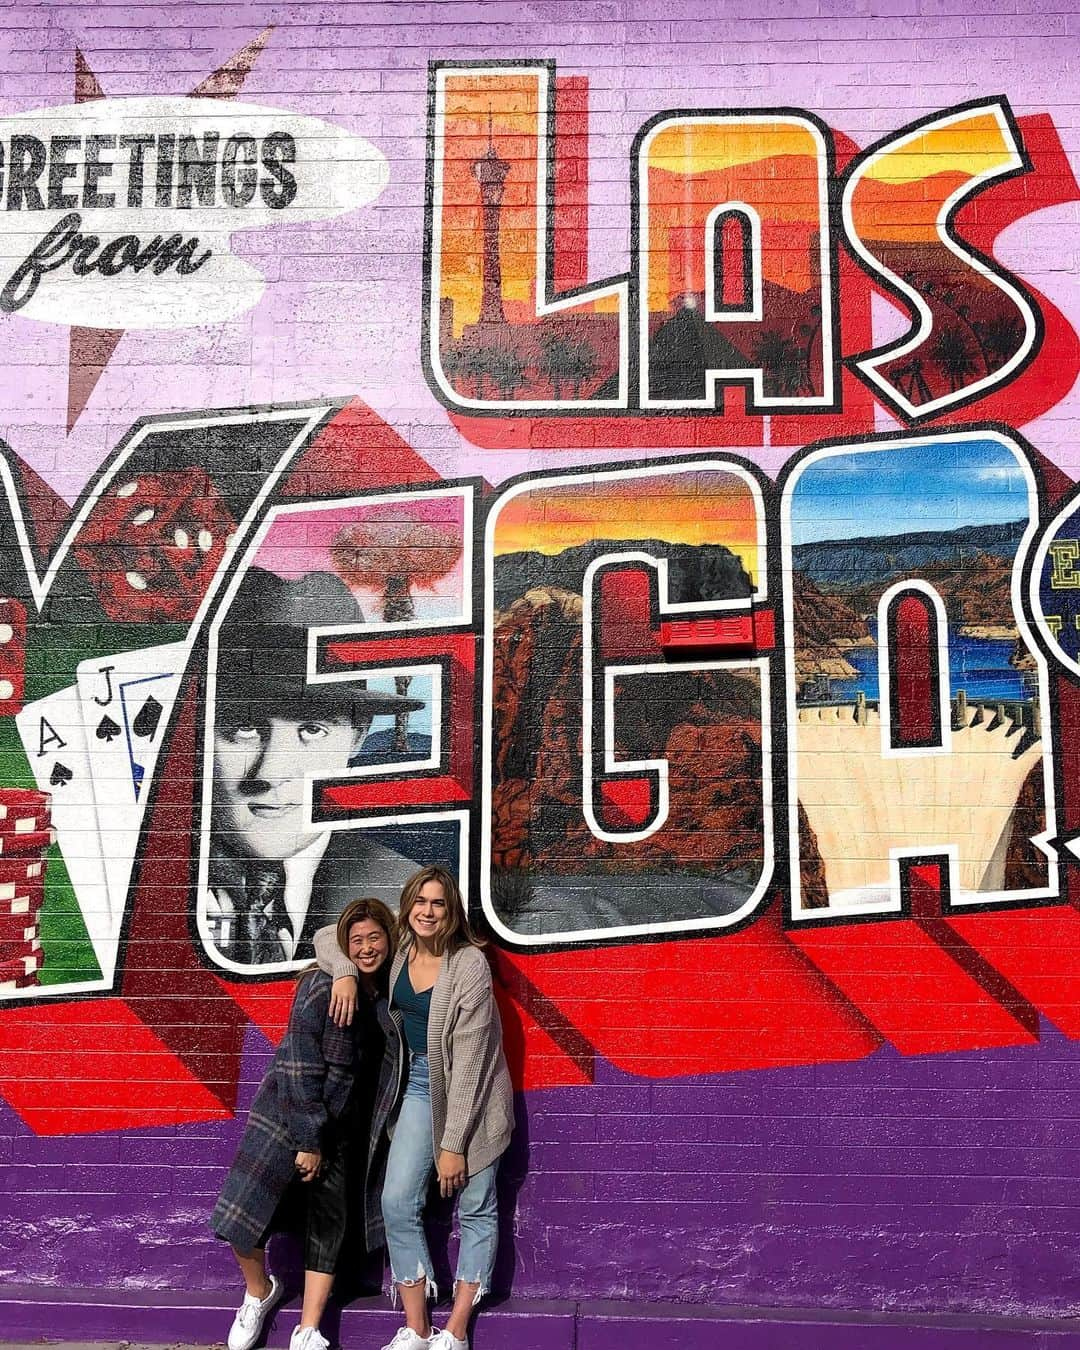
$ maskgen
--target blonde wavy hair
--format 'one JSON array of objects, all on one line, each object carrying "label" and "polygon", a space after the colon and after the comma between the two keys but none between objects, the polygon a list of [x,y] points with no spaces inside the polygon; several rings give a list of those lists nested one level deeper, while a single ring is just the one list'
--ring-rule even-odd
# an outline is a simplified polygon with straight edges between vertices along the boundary
[{"label": "blonde wavy hair", "polygon": [[469,922],[466,908],[456,878],[445,868],[439,865],[430,865],[421,869],[408,878],[402,891],[398,917],[398,947],[403,950],[412,944],[415,938],[408,921],[412,909],[417,902],[421,890],[429,881],[441,884],[446,902],[446,918],[432,945],[439,955],[465,945],[481,948],[487,944],[474,931]]}]

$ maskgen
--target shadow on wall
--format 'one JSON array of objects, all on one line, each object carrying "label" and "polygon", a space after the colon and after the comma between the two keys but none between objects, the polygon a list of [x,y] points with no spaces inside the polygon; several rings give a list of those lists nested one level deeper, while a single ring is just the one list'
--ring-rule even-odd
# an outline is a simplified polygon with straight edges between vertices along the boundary
[{"label": "shadow on wall", "polygon": [[[515,1093],[515,1128],[510,1144],[502,1159],[497,1176],[499,1224],[498,1229],[498,1248],[492,1280],[491,1301],[500,1301],[511,1295],[517,1266],[515,1231],[518,1196],[528,1172],[529,1154],[529,1130],[525,1093]],[[441,1301],[452,1295],[457,1244],[456,1234],[452,1235],[454,1202],[438,1196],[436,1184],[433,1179],[425,1212],[429,1217],[425,1225]]]}]

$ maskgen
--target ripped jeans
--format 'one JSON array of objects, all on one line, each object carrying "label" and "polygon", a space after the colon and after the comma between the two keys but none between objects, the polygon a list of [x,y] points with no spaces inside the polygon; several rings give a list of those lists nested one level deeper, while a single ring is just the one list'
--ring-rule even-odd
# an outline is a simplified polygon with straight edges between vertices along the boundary
[{"label": "ripped jeans", "polygon": [[[432,1124],[428,1062],[427,1056],[412,1055],[408,1082],[391,1142],[382,1197],[382,1207],[394,1286],[424,1281],[429,1295],[435,1292],[431,1261],[422,1221],[422,1212],[434,1166]],[[469,1179],[459,1198],[460,1245],[455,1282],[478,1283],[477,1300],[489,1289],[497,1245],[496,1161]]]}]

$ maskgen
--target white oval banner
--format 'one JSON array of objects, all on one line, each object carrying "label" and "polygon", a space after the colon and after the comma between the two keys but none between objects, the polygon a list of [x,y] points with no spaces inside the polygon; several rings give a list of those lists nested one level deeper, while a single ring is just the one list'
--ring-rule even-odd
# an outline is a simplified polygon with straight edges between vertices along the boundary
[{"label": "white oval banner", "polygon": [[0,117],[0,312],[63,324],[116,329],[190,327],[229,319],[252,307],[262,295],[266,281],[257,266],[230,253],[231,236],[241,230],[328,219],[374,201],[389,181],[386,157],[370,142],[315,118],[254,104],[205,98],[153,97],[103,99]]}]

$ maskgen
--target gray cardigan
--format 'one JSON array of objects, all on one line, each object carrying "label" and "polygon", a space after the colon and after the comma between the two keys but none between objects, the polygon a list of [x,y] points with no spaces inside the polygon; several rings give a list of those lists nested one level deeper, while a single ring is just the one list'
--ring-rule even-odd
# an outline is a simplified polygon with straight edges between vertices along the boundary
[{"label": "gray cardigan", "polygon": [[[514,1123],[513,1091],[502,1045],[502,1026],[494,997],[490,967],[481,949],[466,944],[444,955],[432,994],[428,1027],[428,1050],[432,1111],[433,1151],[436,1160],[440,1149],[465,1155],[468,1173],[473,1176],[501,1156],[509,1143]],[[339,949],[334,926],[319,929],[313,940],[320,967],[336,978],[357,975],[356,967]],[[392,1005],[392,994],[408,954],[408,946],[395,954],[390,973],[391,1015],[400,1033],[401,1015]]]}]

